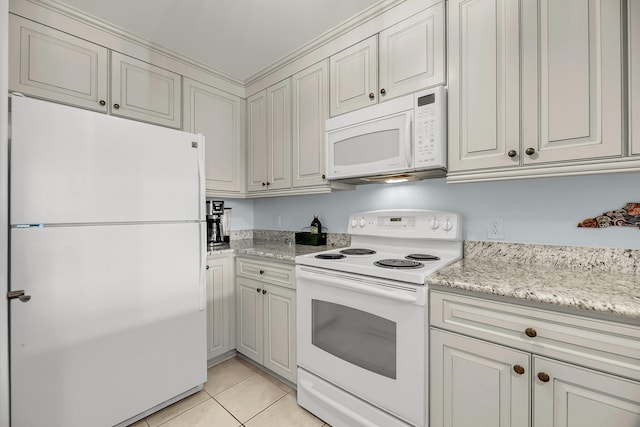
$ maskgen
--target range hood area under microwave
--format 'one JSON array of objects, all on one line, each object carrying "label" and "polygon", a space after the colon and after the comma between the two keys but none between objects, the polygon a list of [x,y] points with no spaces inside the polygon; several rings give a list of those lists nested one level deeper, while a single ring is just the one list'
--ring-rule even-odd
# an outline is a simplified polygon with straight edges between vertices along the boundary
[{"label": "range hood area under microwave", "polygon": [[446,176],[446,90],[442,85],[434,88],[398,98],[328,119],[326,123],[326,161],[327,179],[352,184],[362,184],[376,182],[394,182]]}]

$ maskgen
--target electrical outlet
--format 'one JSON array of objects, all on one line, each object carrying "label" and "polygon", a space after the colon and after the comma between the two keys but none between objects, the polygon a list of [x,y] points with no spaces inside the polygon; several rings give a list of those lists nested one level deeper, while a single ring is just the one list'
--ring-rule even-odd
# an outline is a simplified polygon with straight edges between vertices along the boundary
[{"label": "electrical outlet", "polygon": [[501,240],[504,239],[504,234],[503,217],[491,217],[488,221],[487,234],[489,239]]}]

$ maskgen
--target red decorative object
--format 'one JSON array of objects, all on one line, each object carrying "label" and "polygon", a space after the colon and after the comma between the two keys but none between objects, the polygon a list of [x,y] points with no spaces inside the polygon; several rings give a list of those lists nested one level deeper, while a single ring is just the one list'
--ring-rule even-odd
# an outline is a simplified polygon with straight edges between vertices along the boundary
[{"label": "red decorative object", "polygon": [[633,203],[627,203],[622,209],[614,210],[606,212],[601,215],[594,218],[588,218],[579,223],[577,227],[594,228],[603,228],[611,226],[627,226],[640,228],[640,202]]}]

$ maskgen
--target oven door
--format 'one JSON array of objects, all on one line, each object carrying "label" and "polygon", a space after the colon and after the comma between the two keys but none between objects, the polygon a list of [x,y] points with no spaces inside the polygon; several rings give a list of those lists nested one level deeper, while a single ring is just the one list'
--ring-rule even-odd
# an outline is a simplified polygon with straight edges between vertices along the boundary
[{"label": "oven door", "polygon": [[415,425],[424,426],[427,403],[426,396],[426,347],[426,287],[407,285],[385,280],[298,265],[296,269],[298,366],[346,391]]},{"label": "oven door", "polygon": [[407,111],[327,131],[327,179],[335,179],[368,176],[407,171],[413,169],[412,136],[412,123],[413,111]]}]

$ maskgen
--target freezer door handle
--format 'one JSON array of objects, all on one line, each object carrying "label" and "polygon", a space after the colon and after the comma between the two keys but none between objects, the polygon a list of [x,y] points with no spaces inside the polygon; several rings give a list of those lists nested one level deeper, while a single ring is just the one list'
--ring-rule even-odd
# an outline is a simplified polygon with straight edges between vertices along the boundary
[{"label": "freezer door handle", "polygon": [[25,295],[25,294],[24,290],[17,290],[15,291],[10,291],[7,293],[7,297],[9,300],[18,299],[22,302],[24,303],[28,302],[31,298],[31,296],[29,295]]}]

